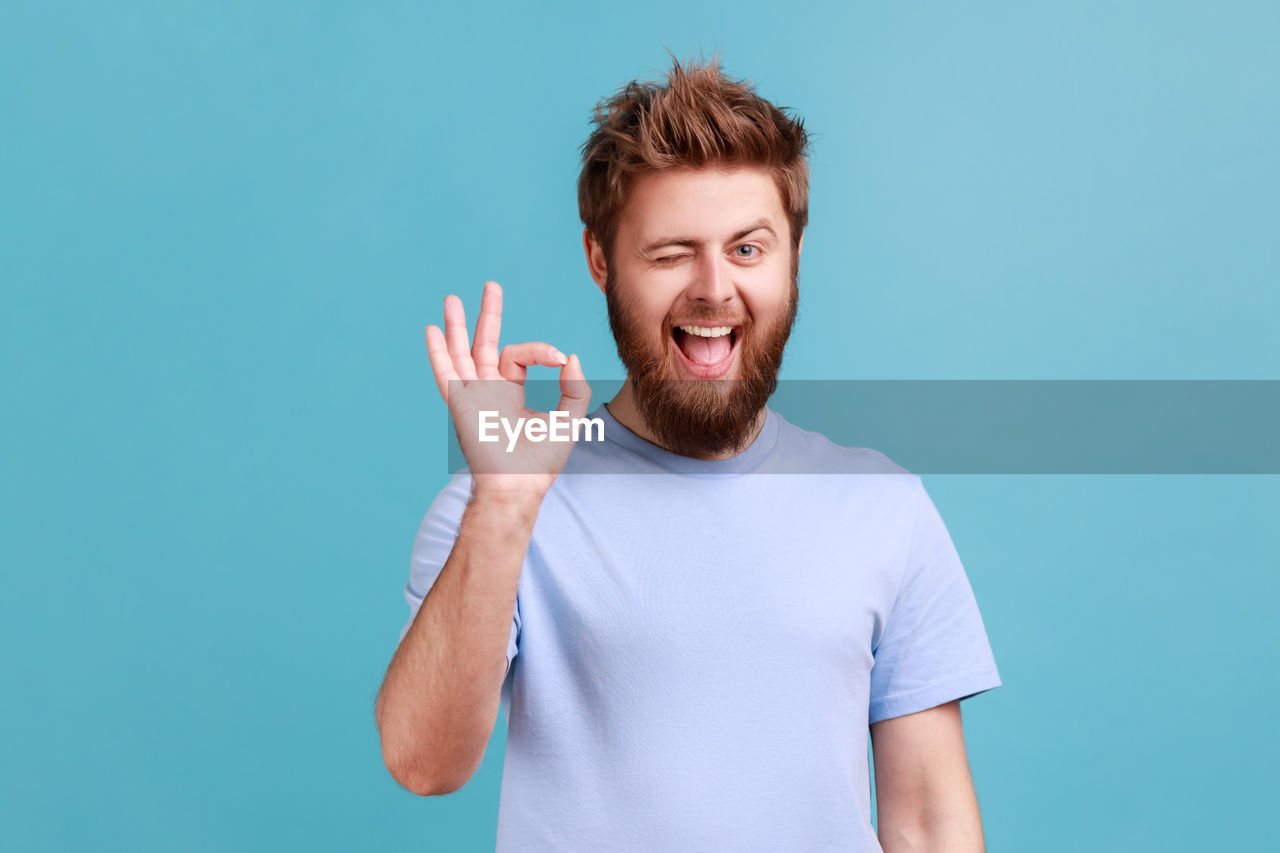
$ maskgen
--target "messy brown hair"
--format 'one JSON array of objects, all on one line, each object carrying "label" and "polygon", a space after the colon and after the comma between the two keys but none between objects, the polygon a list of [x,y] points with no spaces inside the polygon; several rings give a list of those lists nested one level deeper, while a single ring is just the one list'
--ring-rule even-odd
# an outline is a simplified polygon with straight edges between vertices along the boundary
[{"label": "messy brown hair", "polygon": [[790,222],[793,267],[798,258],[798,244],[808,219],[808,168],[809,138],[802,121],[757,95],[749,81],[730,79],[723,74],[717,54],[702,66],[690,60],[686,68],[672,55],[673,65],[664,83],[632,80],[610,97],[599,102],[592,111],[595,128],[582,147],[582,167],[578,181],[579,212],[583,223],[604,250],[606,262],[611,264],[619,217],[625,207],[628,191],[639,176],[663,169],[697,167],[764,167],[772,173]]}]

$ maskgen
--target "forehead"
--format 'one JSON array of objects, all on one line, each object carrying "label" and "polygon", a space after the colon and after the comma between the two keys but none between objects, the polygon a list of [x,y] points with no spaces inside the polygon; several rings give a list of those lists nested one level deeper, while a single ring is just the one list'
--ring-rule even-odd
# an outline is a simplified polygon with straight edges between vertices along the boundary
[{"label": "forehead", "polygon": [[711,240],[725,237],[741,229],[743,224],[766,218],[780,237],[787,233],[788,222],[777,185],[772,175],[763,168],[700,168],[657,171],[643,175],[630,187],[627,203],[618,223],[618,233],[621,238],[638,246],[676,234]]}]

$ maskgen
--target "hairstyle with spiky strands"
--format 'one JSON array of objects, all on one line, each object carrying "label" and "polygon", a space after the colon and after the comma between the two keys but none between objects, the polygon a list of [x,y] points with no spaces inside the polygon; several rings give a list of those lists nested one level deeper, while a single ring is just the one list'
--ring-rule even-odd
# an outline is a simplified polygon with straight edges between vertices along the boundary
[{"label": "hairstyle with spiky strands", "polygon": [[668,51],[674,63],[664,83],[633,80],[593,108],[594,129],[582,147],[582,166],[578,181],[579,212],[583,223],[603,249],[607,263],[611,263],[618,220],[626,204],[627,194],[637,177],[657,170],[711,167],[764,167],[772,173],[789,219],[793,264],[798,258],[798,243],[808,220],[808,170],[809,138],[802,121],[756,94],[751,83],[725,77],[716,54],[705,64],[697,64],[691,59],[685,67]]}]

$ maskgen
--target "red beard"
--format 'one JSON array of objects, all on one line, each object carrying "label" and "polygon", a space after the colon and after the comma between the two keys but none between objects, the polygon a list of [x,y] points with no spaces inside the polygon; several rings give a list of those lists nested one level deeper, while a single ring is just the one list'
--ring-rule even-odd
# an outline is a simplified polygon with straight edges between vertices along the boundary
[{"label": "red beard", "polygon": [[645,424],[664,448],[681,455],[702,458],[744,450],[754,435],[756,419],[775,390],[784,350],[795,319],[798,302],[797,274],[793,266],[789,298],[785,310],[769,328],[758,327],[749,315],[742,321],[726,322],[709,312],[680,315],[681,322],[703,325],[741,325],[742,340],[738,344],[739,379],[680,379],[675,369],[674,315],[669,312],[662,322],[660,345],[655,345],[653,329],[636,322],[627,304],[618,298],[615,277],[610,271],[605,288],[609,321],[621,360],[631,381],[635,405]]}]

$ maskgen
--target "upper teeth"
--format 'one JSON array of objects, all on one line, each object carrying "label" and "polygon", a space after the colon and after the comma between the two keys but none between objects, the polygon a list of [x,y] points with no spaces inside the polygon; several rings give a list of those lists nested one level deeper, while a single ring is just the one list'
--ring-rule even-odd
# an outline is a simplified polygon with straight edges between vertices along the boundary
[{"label": "upper teeth", "polygon": [[705,337],[718,337],[730,334],[733,328],[729,326],[711,327],[706,327],[687,325],[678,326],[678,328],[689,334]]}]

